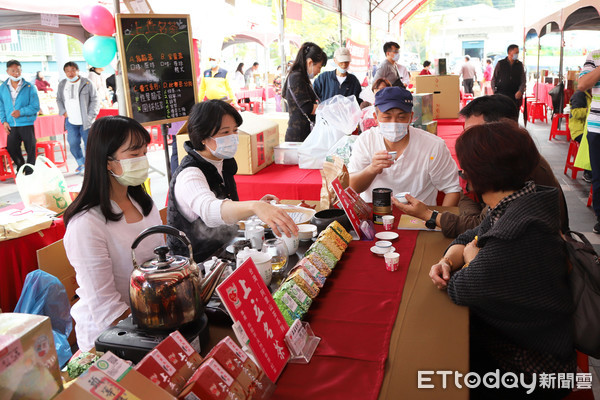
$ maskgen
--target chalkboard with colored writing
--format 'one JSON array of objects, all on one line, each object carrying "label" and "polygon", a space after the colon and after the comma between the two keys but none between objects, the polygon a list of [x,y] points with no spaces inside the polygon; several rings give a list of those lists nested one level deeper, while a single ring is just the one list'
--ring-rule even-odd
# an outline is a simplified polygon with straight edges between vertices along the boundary
[{"label": "chalkboard with colored writing", "polygon": [[189,15],[129,14],[118,14],[117,19],[118,39],[119,51],[125,84],[127,115],[145,125],[151,125],[186,120],[197,97],[190,20]]}]

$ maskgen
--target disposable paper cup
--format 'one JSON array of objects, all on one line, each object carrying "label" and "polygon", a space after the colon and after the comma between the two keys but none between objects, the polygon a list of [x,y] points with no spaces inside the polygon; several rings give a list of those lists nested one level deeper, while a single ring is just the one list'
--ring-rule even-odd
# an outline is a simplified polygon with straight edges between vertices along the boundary
[{"label": "disposable paper cup", "polygon": [[394,216],[392,215],[386,215],[382,217],[383,226],[386,231],[389,231],[393,229],[394,221]]},{"label": "disposable paper cup", "polygon": [[400,257],[399,253],[394,252],[390,252],[385,254],[384,253],[385,262],[387,271],[393,272],[398,270],[399,266],[399,257]]}]

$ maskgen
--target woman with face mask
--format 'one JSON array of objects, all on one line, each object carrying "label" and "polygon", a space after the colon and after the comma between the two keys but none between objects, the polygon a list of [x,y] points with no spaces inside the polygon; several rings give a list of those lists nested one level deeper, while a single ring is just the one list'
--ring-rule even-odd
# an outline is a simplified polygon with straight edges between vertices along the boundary
[{"label": "woman with face mask", "polygon": [[[105,329],[129,315],[129,279],[132,271],[131,246],[136,237],[147,228],[162,223],[157,207],[142,186],[148,176],[147,146],[150,141],[149,132],[134,120],[120,115],[100,118],[90,127],[83,184],[80,194],[63,214],[66,227],[64,245],[68,258],[75,271],[78,285],[77,294],[80,299],[71,309],[71,314],[76,324],[77,341],[80,349],[86,351],[94,347],[94,341]],[[165,244],[160,235],[153,235],[144,240],[136,250],[136,256],[143,262],[154,257],[152,249]]]},{"label": "woman with face mask", "polygon": [[303,142],[310,133],[315,120],[315,115],[319,99],[314,90],[311,81],[321,70],[327,64],[327,56],[319,46],[310,42],[305,42],[301,47],[291,68],[288,76],[283,86],[282,95],[286,100],[288,105],[289,117],[288,127],[285,138],[286,142]]},{"label": "woman with face mask", "polygon": [[395,193],[408,192],[414,197],[429,205],[435,205],[439,190],[445,193],[443,206],[457,206],[461,189],[458,178],[458,169],[444,141],[435,135],[409,125],[412,119],[413,98],[408,90],[397,87],[386,87],[376,93],[375,102],[378,126],[364,132],[359,136],[354,145],[348,168],[350,175],[350,186],[367,202],[372,202],[372,189],[377,188],[390,188]]},{"label": "woman with face mask", "polygon": [[[259,201],[239,201],[234,176],[237,171],[237,164],[234,158],[238,144],[238,128],[242,123],[242,116],[228,103],[218,100],[210,100],[193,106],[188,121],[189,141],[183,145],[187,153],[172,177],[169,190],[169,199],[167,216],[168,224],[186,233],[191,242],[196,262],[200,262],[211,256],[214,252],[235,237],[238,229],[236,223],[255,215],[270,226],[277,236],[297,234],[297,227],[288,214],[280,208],[267,203],[272,200],[277,200],[274,196],[266,195]],[[188,254],[188,250],[175,240],[169,240],[168,245],[174,253],[183,255]]]}]

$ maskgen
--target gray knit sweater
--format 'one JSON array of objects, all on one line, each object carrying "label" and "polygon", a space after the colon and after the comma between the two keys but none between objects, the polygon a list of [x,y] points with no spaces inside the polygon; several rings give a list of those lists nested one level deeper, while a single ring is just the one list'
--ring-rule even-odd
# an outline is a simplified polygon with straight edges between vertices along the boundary
[{"label": "gray knit sweater", "polygon": [[469,266],[453,274],[448,285],[448,294],[457,305],[469,306],[471,313],[471,343],[475,342],[489,354],[501,369],[516,372],[573,372],[575,356],[572,329],[572,298],[567,281],[566,250],[559,235],[558,189],[538,185],[536,191],[513,200],[503,214],[493,226],[488,216],[479,226],[460,235],[452,244],[467,244],[478,234],[479,253]]}]

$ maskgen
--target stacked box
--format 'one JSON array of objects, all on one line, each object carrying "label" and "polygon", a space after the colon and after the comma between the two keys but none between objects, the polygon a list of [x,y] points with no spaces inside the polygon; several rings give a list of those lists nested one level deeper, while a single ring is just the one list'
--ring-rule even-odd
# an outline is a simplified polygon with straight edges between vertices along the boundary
[{"label": "stacked box", "polygon": [[431,121],[429,122],[424,124],[418,125],[413,125],[414,127],[431,133],[435,135],[437,135],[437,121]]},{"label": "stacked box", "polygon": [[413,126],[422,125],[429,122],[433,121],[433,93],[414,93],[413,96]]}]

